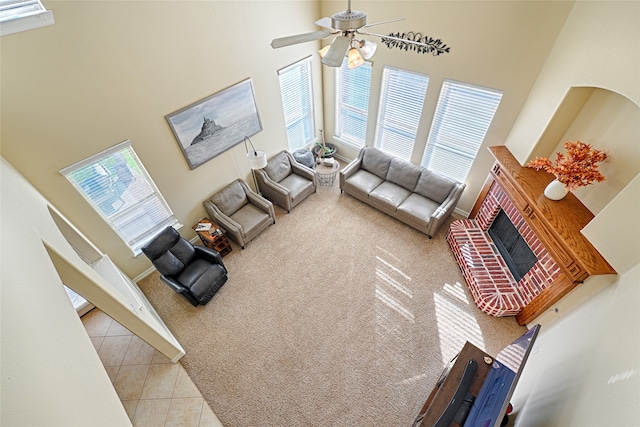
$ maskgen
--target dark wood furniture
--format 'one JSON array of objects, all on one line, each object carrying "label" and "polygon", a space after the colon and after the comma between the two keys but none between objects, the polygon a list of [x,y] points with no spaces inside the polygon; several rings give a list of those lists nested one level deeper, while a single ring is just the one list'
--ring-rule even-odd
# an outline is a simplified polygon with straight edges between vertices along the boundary
[{"label": "dark wood furniture", "polygon": [[[422,427],[432,427],[438,420],[449,404],[456,390],[465,370],[467,362],[471,359],[475,360],[477,364],[477,370],[475,374],[469,390],[475,396],[477,396],[485,379],[490,371],[493,361],[493,357],[478,348],[469,342],[466,342],[446,377],[443,382],[433,388],[417,418],[417,420],[422,416],[422,421],[418,424],[413,424]],[[457,422],[452,422],[450,426],[459,426]]]},{"label": "dark wood furniture", "polygon": [[[197,234],[204,245],[219,252],[222,257],[231,252],[232,248],[226,236],[226,231],[213,222],[208,218],[201,218],[192,228],[196,230],[199,223],[212,223],[211,231],[196,231]],[[222,234],[219,235],[211,234],[212,230],[220,229]]]},{"label": "dark wood furniture", "polygon": [[571,193],[561,200],[555,201],[546,198],[543,194],[545,187],[554,179],[551,174],[522,166],[505,146],[496,146],[488,148],[496,160],[481,192],[469,216],[474,219],[493,182],[497,182],[505,192],[561,268],[564,273],[558,278],[530,303],[516,316],[519,324],[523,325],[530,322],[550,308],[569,292],[590,276],[602,274],[615,274],[616,272],[580,231],[593,219],[594,215]]}]

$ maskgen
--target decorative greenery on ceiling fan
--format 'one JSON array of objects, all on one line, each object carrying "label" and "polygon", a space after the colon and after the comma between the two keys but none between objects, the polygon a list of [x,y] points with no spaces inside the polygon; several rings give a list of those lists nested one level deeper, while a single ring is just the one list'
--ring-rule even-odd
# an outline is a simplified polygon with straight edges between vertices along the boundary
[{"label": "decorative greenery on ceiling fan", "polygon": [[430,53],[435,56],[449,52],[450,48],[439,39],[434,39],[416,32],[402,33],[391,33],[387,35],[361,31],[366,28],[398,21],[403,19],[390,20],[367,25],[367,13],[351,9],[351,0],[348,0],[347,10],[328,17],[321,18],[314,23],[318,26],[324,28],[323,30],[272,39],[271,45],[274,49],[297,44],[324,39],[332,35],[336,35],[333,41],[320,51],[323,64],[332,67],[340,67],[345,56],[348,56],[349,68],[355,68],[363,64],[365,59],[370,59],[376,51],[377,44],[368,40],[356,39],[357,35],[371,36],[380,38],[382,43],[391,48],[399,48],[406,51],[411,50],[421,53]]},{"label": "decorative greenery on ceiling fan", "polygon": [[428,36],[423,36],[422,33],[409,32],[407,33],[390,33],[388,38],[384,36],[380,42],[384,44],[389,48],[398,48],[406,51],[410,50],[425,54],[430,53],[434,56],[438,56],[441,54],[450,52],[450,47],[443,43],[441,39],[434,39]]}]

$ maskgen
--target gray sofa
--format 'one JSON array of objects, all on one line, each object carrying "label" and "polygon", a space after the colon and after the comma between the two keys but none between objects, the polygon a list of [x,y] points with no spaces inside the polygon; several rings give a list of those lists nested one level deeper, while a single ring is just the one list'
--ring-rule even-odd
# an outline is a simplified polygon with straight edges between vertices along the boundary
[{"label": "gray sofa", "polygon": [[340,172],[340,190],[364,202],[426,234],[431,238],[454,210],[466,185],[449,178],[390,155],[373,147],[363,147],[356,158]]}]

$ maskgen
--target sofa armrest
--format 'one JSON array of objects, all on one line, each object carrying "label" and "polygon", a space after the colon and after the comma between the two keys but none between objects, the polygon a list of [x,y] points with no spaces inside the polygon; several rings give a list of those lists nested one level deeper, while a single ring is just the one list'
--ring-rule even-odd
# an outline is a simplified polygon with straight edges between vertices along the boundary
[{"label": "sofa armrest", "polygon": [[255,170],[256,177],[258,182],[259,190],[269,199],[274,201],[281,206],[286,206],[286,202],[290,196],[288,189],[270,178],[268,174],[263,170]]},{"label": "sofa armrest", "polygon": [[306,166],[301,164],[297,162],[292,158],[291,164],[292,172],[296,174],[306,178],[314,182],[314,187],[316,183],[316,176],[314,171]]},{"label": "sofa armrest", "polygon": [[270,201],[255,193],[251,191],[252,192],[247,192],[247,197],[250,203],[254,205],[262,210],[268,214],[275,224],[275,213],[273,205]]},{"label": "sofa armrest", "polygon": [[453,212],[458,202],[465,187],[465,184],[461,183],[456,183],[454,187],[440,206],[435,211],[432,215],[429,224],[427,232],[428,236],[433,236],[445,221]]},{"label": "sofa armrest", "polygon": [[204,204],[205,209],[211,218],[211,219],[230,233],[235,236],[236,236],[236,240],[242,241],[244,236],[244,232],[241,225],[236,222],[232,219],[223,213],[216,205],[209,201],[205,201]]},{"label": "sofa armrest", "polygon": [[360,169],[361,169],[364,152],[365,147],[363,147],[358,154],[358,156],[347,165],[340,171],[340,188],[342,191],[345,180],[351,176]]}]

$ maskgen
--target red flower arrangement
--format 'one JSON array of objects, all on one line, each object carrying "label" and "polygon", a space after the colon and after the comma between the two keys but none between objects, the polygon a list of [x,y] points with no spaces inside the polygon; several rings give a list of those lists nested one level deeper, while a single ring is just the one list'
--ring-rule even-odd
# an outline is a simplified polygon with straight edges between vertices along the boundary
[{"label": "red flower arrangement", "polygon": [[568,190],[572,191],[580,187],[589,185],[594,182],[600,182],[606,179],[600,171],[597,163],[601,162],[607,159],[608,155],[603,151],[594,149],[588,144],[578,141],[574,142],[566,142],[564,145],[567,152],[567,156],[558,152],[555,162],[551,162],[548,158],[537,158],[526,165],[537,170],[543,169],[547,172],[555,175],[558,181],[564,183]]}]

